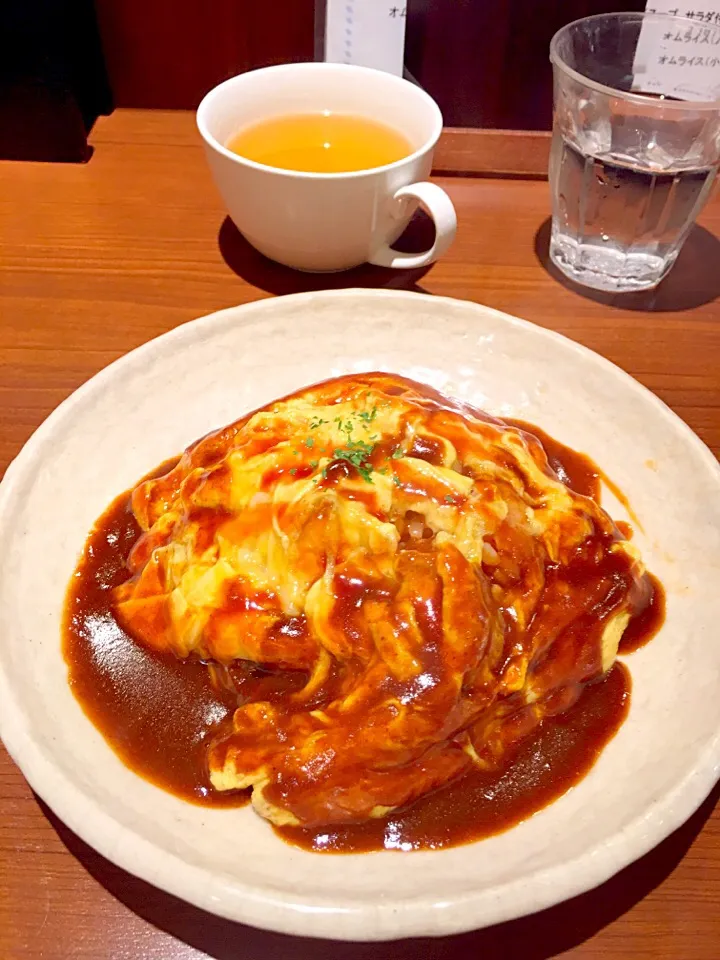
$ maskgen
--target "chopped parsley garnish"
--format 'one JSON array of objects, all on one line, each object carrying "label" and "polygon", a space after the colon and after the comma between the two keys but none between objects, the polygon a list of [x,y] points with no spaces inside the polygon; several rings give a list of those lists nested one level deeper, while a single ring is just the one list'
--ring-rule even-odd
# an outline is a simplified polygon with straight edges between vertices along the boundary
[{"label": "chopped parsley garnish", "polygon": [[377,406],[374,406],[371,411],[365,411],[358,413],[358,418],[366,425],[374,421],[377,415]]},{"label": "chopped parsley garnish", "polygon": [[455,502],[454,497],[451,495],[445,495],[444,498],[444,502],[450,504],[454,504]]},{"label": "chopped parsley garnish", "polygon": [[[337,460],[343,460],[352,465],[366,482],[373,483],[372,477],[373,467],[370,461],[380,437],[376,432],[362,440],[355,439],[354,430],[360,425],[367,434],[370,426],[378,417],[378,408],[375,404],[371,409],[352,413],[345,419],[341,416],[336,416],[332,421],[340,432],[345,435],[346,440],[332,451],[322,450],[323,455],[328,455]],[[314,429],[330,421],[314,416],[310,422],[310,429]],[[312,449],[315,445],[314,437],[307,437],[302,442],[305,448]],[[401,449],[397,449],[390,455],[392,459],[398,459],[406,454]],[[320,472],[323,479],[327,477],[327,466]],[[318,461],[312,461],[311,466],[314,470],[318,465]],[[387,467],[380,472],[387,473]],[[394,481],[399,485],[397,478],[393,477]]]},{"label": "chopped parsley garnish", "polygon": [[297,472],[297,468],[293,467],[289,471],[292,476],[295,476]]},{"label": "chopped parsley garnish", "polygon": [[333,455],[335,459],[341,459],[351,464],[363,478],[367,482],[372,483],[372,467],[369,461],[374,449],[374,445],[360,440],[353,440],[349,437],[345,446],[334,450]]},{"label": "chopped parsley garnish", "polygon": [[396,474],[394,474],[393,477],[393,481],[396,486],[401,486],[401,482]]}]

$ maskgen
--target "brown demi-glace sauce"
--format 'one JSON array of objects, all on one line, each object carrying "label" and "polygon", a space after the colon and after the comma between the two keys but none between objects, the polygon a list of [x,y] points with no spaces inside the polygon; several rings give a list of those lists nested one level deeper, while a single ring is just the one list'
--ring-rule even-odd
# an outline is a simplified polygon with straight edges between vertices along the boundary
[{"label": "brown demi-glace sauce", "polygon": [[[547,455],[550,465],[560,479],[570,488],[593,499],[600,504],[602,482],[606,483],[619,501],[633,515],[626,497],[602,472],[589,457],[561,444],[538,427],[520,420],[506,419],[506,422],[532,434],[539,439]],[[665,620],[665,594],[662,586],[654,574],[646,573],[652,589],[648,591],[647,605],[631,620],[623,634],[618,651],[626,654],[636,650],[649,641],[659,630]],[[617,521],[616,526],[624,539],[631,540],[633,535],[633,527],[625,521]]]},{"label": "brown demi-glace sauce", "polygon": [[[127,766],[154,784],[186,800],[219,807],[243,806],[249,799],[249,792],[221,793],[211,788],[206,765],[207,748],[214,737],[231,723],[233,710],[247,699],[275,699],[305,683],[304,672],[267,671],[242,661],[230,667],[230,674],[197,661],[184,661],[148,650],[131,639],[118,625],[111,609],[111,590],[128,578],[126,559],[140,532],[126,493],[116,499],[96,524],[68,591],[63,641],[71,688],[85,712]],[[314,829],[294,827],[274,828],[285,839],[307,849],[343,852],[370,850],[436,848],[480,839],[509,828],[559,797],[586,774],[628,714],[631,684],[628,670],[618,662],[603,680],[587,686],[577,703],[569,711],[545,719],[503,767],[490,773],[474,770],[408,806],[383,818],[356,825]],[[535,427],[515,420],[514,424],[539,438],[557,475],[577,492],[599,499],[601,473],[588,458],[558,443]],[[662,586],[653,578],[648,605],[629,625],[621,643],[622,653],[639,647],[655,633],[665,617]],[[167,464],[153,474],[165,472],[173,464]]]}]

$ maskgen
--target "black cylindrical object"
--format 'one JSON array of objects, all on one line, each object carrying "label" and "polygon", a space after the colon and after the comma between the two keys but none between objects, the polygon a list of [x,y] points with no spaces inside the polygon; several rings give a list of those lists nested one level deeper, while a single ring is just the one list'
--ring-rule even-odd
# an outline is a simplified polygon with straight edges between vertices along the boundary
[{"label": "black cylindrical object", "polygon": [[112,99],[92,0],[3,0],[0,4],[0,159],[84,162],[90,157],[87,135],[98,116],[112,111]]}]

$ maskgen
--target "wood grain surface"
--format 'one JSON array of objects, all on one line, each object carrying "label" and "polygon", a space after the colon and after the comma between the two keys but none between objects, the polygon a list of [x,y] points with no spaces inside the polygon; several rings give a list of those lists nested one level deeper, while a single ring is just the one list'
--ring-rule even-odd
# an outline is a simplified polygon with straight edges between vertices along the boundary
[{"label": "wood grain surface", "polygon": [[551,133],[543,131],[478,129],[445,127],[434,154],[434,166],[437,173],[468,175],[514,176],[545,179],[547,175],[551,141]]},{"label": "wood grain surface", "polygon": [[[427,270],[407,274],[367,267],[328,277],[300,275],[270,263],[250,249],[227,219],[208,175],[190,114],[120,111],[99,123],[93,137],[95,154],[86,166],[0,163],[0,468],[4,468],[50,411],[82,382],[123,353],[178,324],[223,307],[268,296],[331,286],[389,286],[472,299],[561,332],[612,359],[661,397],[718,453],[720,436],[720,200],[705,210],[673,273],[656,293],[625,297],[586,296],[562,282],[547,265],[548,187],[541,181],[440,178],[459,209],[458,239],[446,259]],[[5,960],[80,958],[87,960],[186,960],[208,956],[220,960],[326,960],[486,958],[490,960],[534,960],[562,955],[585,960],[644,958],[715,960],[720,954],[720,820],[717,788],[690,821],[656,849],[598,889],[540,914],[491,929],[436,941],[408,941],[390,945],[336,944],[267,934],[219,920],[183,904],[113,866],[75,837],[35,796],[0,747],[0,959]],[[419,249],[428,237],[421,222],[406,243]]]}]

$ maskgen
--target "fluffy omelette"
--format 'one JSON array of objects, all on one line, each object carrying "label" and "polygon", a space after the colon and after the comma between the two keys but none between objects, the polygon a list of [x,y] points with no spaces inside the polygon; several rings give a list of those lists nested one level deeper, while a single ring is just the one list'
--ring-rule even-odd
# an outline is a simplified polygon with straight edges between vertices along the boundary
[{"label": "fluffy omelette", "polygon": [[166,475],[142,482],[132,493],[132,508],[143,532],[129,556],[130,579],[114,590],[117,620],[139,642],[182,658],[201,658],[220,683],[224,667],[239,659],[273,670],[296,671],[301,680],[278,699],[240,702],[229,727],[213,741],[206,761],[216,791],[251,789],[254,809],[276,824],[309,826],[358,822],[383,815],[454,779],[474,765],[492,769],[547,716],[569,709],[588,682],[601,678],[614,663],[621,634],[646,596],[647,584],[640,558],[596,502],[571,490],[553,473],[540,442],[525,432],[440,396],[424,386],[393,375],[377,373],[337,378],[276,402],[197,442]]}]

